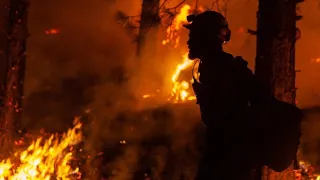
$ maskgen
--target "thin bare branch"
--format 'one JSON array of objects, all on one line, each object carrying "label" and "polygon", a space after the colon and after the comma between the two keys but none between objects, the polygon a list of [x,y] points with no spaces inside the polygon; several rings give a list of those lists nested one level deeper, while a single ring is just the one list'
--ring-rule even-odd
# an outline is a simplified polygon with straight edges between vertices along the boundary
[{"label": "thin bare branch", "polygon": [[225,18],[227,16],[227,12],[228,4],[230,0],[223,0],[224,2],[224,9],[223,7],[224,13]]},{"label": "thin bare branch", "polygon": [[170,10],[179,8],[180,6],[186,2],[186,0],[183,0],[175,6],[170,8],[166,8]]},{"label": "thin bare branch", "polygon": [[[164,24],[163,26],[167,27],[171,25],[173,20],[175,16],[178,12],[178,10],[186,1],[187,0],[182,0],[176,5],[172,7],[167,8],[166,5],[169,1],[168,0],[164,0],[160,6],[159,5],[158,15]],[[115,14],[115,18],[117,22],[123,26],[128,32],[132,33],[136,30],[135,29],[139,28],[140,15],[129,16],[124,13],[119,11]],[[150,25],[151,28],[154,25]]]},{"label": "thin bare branch", "polygon": [[214,0],[213,5],[212,3],[212,7],[213,9],[215,4],[216,5],[217,11],[220,12],[220,8],[219,3],[220,0]]},{"label": "thin bare branch", "polygon": [[212,2],[211,9],[212,10],[216,9],[217,12],[221,13],[225,16],[227,15],[228,3],[231,1],[229,0],[215,0]]},{"label": "thin bare branch", "polygon": [[161,4],[159,9],[162,9],[163,8],[165,4],[168,0],[164,0],[162,4]]}]

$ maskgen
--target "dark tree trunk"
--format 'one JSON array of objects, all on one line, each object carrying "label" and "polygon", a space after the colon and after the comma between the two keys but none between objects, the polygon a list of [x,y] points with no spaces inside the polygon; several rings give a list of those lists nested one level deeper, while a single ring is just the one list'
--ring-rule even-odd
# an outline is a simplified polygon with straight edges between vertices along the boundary
[{"label": "dark tree trunk", "polygon": [[[299,0],[259,0],[259,7],[257,15],[258,22],[257,23],[257,52],[255,73],[260,81],[267,89],[269,93],[274,95],[278,99],[290,103],[295,104],[296,93],[295,82],[295,46],[297,30],[296,25],[296,5]],[[292,170],[292,167],[281,173],[277,173],[264,166],[262,179],[274,180],[283,179],[289,180],[294,178],[294,174]]]},{"label": "dark tree trunk", "polygon": [[0,144],[3,151],[1,152],[9,152],[11,148],[13,135],[19,130],[19,126],[18,126],[21,113],[21,103],[23,96],[23,85],[25,70],[25,64],[26,56],[25,52],[26,48],[26,40],[28,36],[27,25],[27,18],[29,3],[25,0],[9,0],[6,5],[7,16],[4,25],[4,35],[0,34],[5,38],[1,39],[2,50],[1,65],[0,79],[2,88],[1,92],[2,98],[2,104],[0,120],[1,131]]},{"label": "dark tree trunk", "polygon": [[[160,23],[160,18],[158,14],[159,13],[160,1],[158,0],[143,0],[142,2],[142,6],[140,24],[139,32],[137,40],[137,56],[141,58],[142,52],[146,51],[151,52],[149,51],[154,51],[155,49],[154,45],[146,44],[146,38],[150,31]],[[155,42],[156,35],[155,38],[150,38],[150,42],[154,44]]]},{"label": "dark tree trunk", "polygon": [[[8,8],[9,0],[2,0],[4,1],[0,1],[0,46],[0,113],[2,112],[4,103],[4,88],[6,80],[7,72],[7,60],[5,54],[7,48],[7,44],[8,44],[6,31],[5,27],[8,27],[8,18],[9,10]],[[0,131],[1,133],[2,131],[2,130]]]}]

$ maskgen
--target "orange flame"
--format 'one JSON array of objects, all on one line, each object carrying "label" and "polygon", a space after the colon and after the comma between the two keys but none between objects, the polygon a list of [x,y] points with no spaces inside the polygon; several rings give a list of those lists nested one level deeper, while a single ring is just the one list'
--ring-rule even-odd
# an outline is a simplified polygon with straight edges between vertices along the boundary
[{"label": "orange flame", "polygon": [[304,161],[300,161],[299,163],[299,167],[301,167],[297,170],[295,170],[295,175],[297,180],[301,180],[304,179],[302,176],[303,173],[305,177],[306,175],[307,177],[307,179],[314,180],[320,180],[320,174],[314,172],[314,168],[308,163]]},{"label": "orange flame", "polygon": [[82,126],[78,117],[74,122],[74,127],[70,129],[60,138],[52,134],[51,137],[45,141],[40,137],[30,145],[27,149],[20,153],[16,153],[15,156],[19,158],[20,162],[16,163],[11,159],[4,160],[0,162],[0,180],[49,180],[53,178],[64,180],[71,180],[71,175],[75,175],[80,176],[79,168],[72,168],[69,164],[73,157],[73,153],[71,152],[69,147],[76,144],[80,142],[82,138],[82,134],[78,131]]},{"label": "orange flame", "polygon": [[[192,66],[192,62],[188,57],[188,52],[183,55],[182,63],[177,65],[176,69],[171,79],[172,81],[173,87],[171,91],[171,95],[169,99],[167,100],[172,101],[172,99],[174,103],[187,100],[194,100],[196,96],[190,95],[190,83],[192,83],[192,78],[188,81],[185,80],[179,81],[179,76],[182,71]],[[175,48],[179,46],[180,38],[180,32],[179,32],[183,24],[187,23],[187,15],[188,15],[191,8],[190,5],[186,4],[180,9],[180,13],[176,15],[171,25],[172,26],[168,26],[166,39],[163,41],[163,45],[165,45],[170,42],[172,43]]]},{"label": "orange flame", "polygon": [[179,46],[180,38],[179,30],[181,29],[182,25],[186,23],[187,21],[187,19],[186,18],[189,13],[190,8],[191,9],[190,5],[186,4],[180,9],[180,13],[175,16],[171,25],[167,28],[166,34],[166,39],[162,41],[162,44],[165,45],[169,43],[172,43],[176,49]]},{"label": "orange flame", "polygon": [[189,90],[190,92],[190,83],[192,83],[192,79],[188,82],[184,80],[183,80],[179,82],[178,79],[181,72],[186,69],[190,67],[191,67],[193,61],[188,58],[188,53],[187,53],[183,55],[183,63],[177,65],[177,67],[174,74],[173,73],[172,79],[173,87],[171,91],[171,98],[170,96],[169,100],[174,100],[174,102],[176,102],[188,100],[194,100],[196,96],[190,95]]},{"label": "orange flame", "polygon": [[[188,100],[195,100],[195,96],[191,95],[190,90],[190,83],[192,83],[192,77],[191,80],[185,80],[179,81],[179,76],[181,72],[188,68],[192,66],[192,62],[188,57],[188,53],[184,53],[182,61],[182,63],[177,65],[177,66],[171,78],[172,84],[171,96],[167,100],[170,101],[174,103],[182,102]],[[176,15],[173,20],[172,24],[167,28],[166,33],[166,37],[162,42],[163,45],[166,45],[170,43],[172,45],[176,48],[181,44],[179,44],[180,40],[180,30],[183,25],[187,23],[187,15],[188,15],[191,8],[191,6],[187,4],[184,4],[180,10],[179,14]],[[143,98],[149,98],[153,96],[150,94],[145,94],[147,95],[143,95]]]}]

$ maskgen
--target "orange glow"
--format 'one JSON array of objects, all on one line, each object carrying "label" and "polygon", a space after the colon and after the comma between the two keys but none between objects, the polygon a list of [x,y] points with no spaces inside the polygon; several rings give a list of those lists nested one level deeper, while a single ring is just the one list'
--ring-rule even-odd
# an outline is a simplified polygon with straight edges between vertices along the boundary
[{"label": "orange glow", "polygon": [[[190,84],[192,79],[188,81],[187,80],[183,80],[179,81],[179,76],[182,71],[192,66],[193,61],[191,61],[188,57],[188,53],[185,53],[182,57],[182,63],[178,64],[176,67],[176,69],[173,74],[171,80],[173,85],[170,98],[167,100],[172,101],[175,103],[187,100],[194,100],[195,96],[191,95],[190,90]],[[170,42],[176,49],[180,44],[179,45],[180,39],[180,30],[182,26],[182,25],[187,23],[187,19],[186,18],[188,15],[191,8],[188,4],[186,4],[180,9],[180,13],[176,15],[172,23],[168,28],[166,32],[167,34],[166,38],[163,42],[164,45]]]},{"label": "orange glow", "polygon": [[169,99],[170,101],[173,100],[173,102],[177,103],[178,102],[188,100],[195,100],[195,96],[191,95],[190,92],[190,88],[192,81],[192,77],[191,80],[189,82],[184,80],[180,81],[178,79],[181,72],[186,69],[192,66],[193,62],[193,61],[188,58],[188,53],[185,53],[183,56],[183,62],[180,64],[178,64],[176,69],[173,75],[172,76],[172,81],[173,87],[171,91],[171,95]]},{"label": "orange glow", "polygon": [[[171,95],[167,100],[174,103],[183,102],[187,100],[194,100],[196,99],[194,95],[192,93],[191,89],[192,77],[188,80],[180,80],[179,77],[181,72],[192,66],[193,62],[188,58],[188,54],[187,52],[183,54],[182,58],[182,62],[177,65],[175,70],[171,78],[172,87],[171,91]],[[191,8],[191,6],[187,4],[186,4],[181,7],[181,8],[179,12],[174,18],[171,25],[167,28],[166,33],[166,37],[162,42],[163,45],[167,45],[171,44],[175,48],[179,47],[180,39],[180,31],[184,24],[188,23],[186,18],[188,15]],[[153,96],[150,94],[146,94],[142,96],[144,97],[142,98],[149,98]]]},{"label": "orange glow", "polygon": [[320,174],[318,174],[314,172],[314,169],[309,163],[302,161],[299,162],[299,167],[300,167],[299,169],[295,171],[295,175],[297,180],[301,180],[304,179],[302,176],[303,173],[305,177],[306,175],[307,177],[307,179],[314,180],[320,180]]},{"label": "orange glow", "polygon": [[[20,153],[15,153],[15,158],[4,160],[0,162],[0,180],[49,180],[53,178],[55,179],[68,180],[75,179],[70,176],[75,176],[80,177],[81,173],[79,172],[79,168],[72,168],[69,162],[73,159],[72,146],[80,142],[82,138],[82,134],[78,131],[82,126],[78,118],[74,122],[74,127],[70,129],[60,137],[56,135],[52,135],[49,139],[45,140],[41,137],[40,137],[30,145],[27,149]],[[17,157],[17,161],[12,159],[16,159]]]},{"label": "orange glow", "polygon": [[162,44],[165,45],[171,42],[176,49],[180,44],[180,35],[179,30],[181,29],[182,25],[186,23],[187,21],[187,19],[186,18],[189,13],[189,11],[191,8],[190,6],[186,4],[180,9],[180,13],[175,16],[171,25],[167,28],[166,33],[166,39],[162,41]]},{"label": "orange glow", "polygon": [[311,63],[320,63],[320,58],[311,58]]},{"label": "orange glow", "polygon": [[57,29],[52,28],[45,31],[46,36],[47,35],[52,35],[60,33],[59,32],[59,30]]}]

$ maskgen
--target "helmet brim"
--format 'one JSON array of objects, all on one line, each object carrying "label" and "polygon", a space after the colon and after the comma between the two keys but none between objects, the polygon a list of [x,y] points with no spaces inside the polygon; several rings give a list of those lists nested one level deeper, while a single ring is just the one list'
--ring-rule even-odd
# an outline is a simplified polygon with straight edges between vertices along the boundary
[{"label": "helmet brim", "polygon": [[191,29],[192,24],[183,24],[183,28],[184,27],[189,30]]}]

